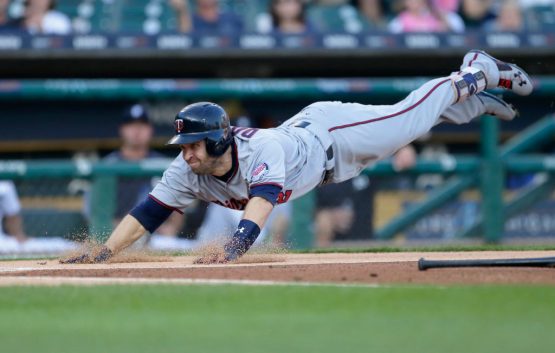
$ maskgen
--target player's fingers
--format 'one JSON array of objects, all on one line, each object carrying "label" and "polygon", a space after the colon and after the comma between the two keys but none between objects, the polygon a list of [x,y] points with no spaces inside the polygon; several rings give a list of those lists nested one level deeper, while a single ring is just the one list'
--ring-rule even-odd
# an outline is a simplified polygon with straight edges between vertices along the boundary
[{"label": "player's fingers", "polygon": [[225,254],[218,254],[217,258],[216,259],[215,263],[222,264],[229,262],[230,261],[226,258]]},{"label": "player's fingers", "polygon": [[113,254],[111,250],[105,246],[103,246],[98,253],[94,257],[94,263],[100,263],[105,262],[111,258]]},{"label": "player's fingers", "polygon": [[87,253],[83,254],[65,259],[61,259],[58,261],[62,264],[71,264],[86,263],[90,261],[89,256]]},{"label": "player's fingers", "polygon": [[210,254],[203,256],[194,261],[195,264],[211,264],[220,263],[220,258],[219,254]]},{"label": "player's fingers", "polygon": [[211,263],[212,258],[211,255],[206,255],[194,260],[194,264],[207,264]]}]

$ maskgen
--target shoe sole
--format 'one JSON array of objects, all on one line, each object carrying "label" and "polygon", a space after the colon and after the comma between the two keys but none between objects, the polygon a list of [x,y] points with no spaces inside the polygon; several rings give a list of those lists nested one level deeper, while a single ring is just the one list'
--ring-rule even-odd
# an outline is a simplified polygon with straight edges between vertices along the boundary
[{"label": "shoe sole", "polygon": [[[467,65],[467,66],[471,66],[472,62],[476,60],[477,59],[477,55],[483,55],[494,61],[497,65],[497,63],[506,65],[515,69],[521,72],[521,73],[525,78],[532,86],[532,91],[529,93],[520,94],[515,91],[514,89],[510,88],[508,89],[510,90],[517,94],[526,96],[527,95],[531,94],[533,90],[533,87],[532,82],[529,75],[521,68],[518,65],[502,61],[490,55],[484,51],[480,50],[471,50],[467,53],[474,53],[476,54],[475,58],[469,61]],[[508,88],[501,86],[497,86],[499,87],[507,89]]]},{"label": "shoe sole", "polygon": [[501,116],[490,113],[490,114],[495,116],[501,119],[506,121],[510,121],[514,119],[515,117],[519,116],[519,112],[518,111],[514,106],[491,94],[486,92],[481,92],[477,94],[477,96],[480,100],[485,97],[494,100],[508,109],[513,113],[512,117],[510,117],[506,118]]}]

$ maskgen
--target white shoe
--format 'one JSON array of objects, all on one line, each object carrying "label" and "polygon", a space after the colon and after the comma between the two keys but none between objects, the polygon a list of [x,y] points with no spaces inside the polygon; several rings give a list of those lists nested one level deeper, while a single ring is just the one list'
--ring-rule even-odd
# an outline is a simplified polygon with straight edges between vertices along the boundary
[{"label": "white shoe", "polygon": [[465,68],[472,67],[477,68],[485,72],[488,81],[487,88],[489,89],[499,87],[510,90],[519,95],[524,96],[530,95],[533,90],[533,85],[531,79],[525,71],[516,65],[504,62],[495,58],[483,51],[479,50],[471,50],[465,55],[461,67],[461,71]]},{"label": "white shoe", "polygon": [[518,111],[511,105],[496,96],[486,92],[479,92],[476,96],[484,105],[486,110],[486,114],[492,115],[502,120],[509,121],[513,120],[518,114]]}]

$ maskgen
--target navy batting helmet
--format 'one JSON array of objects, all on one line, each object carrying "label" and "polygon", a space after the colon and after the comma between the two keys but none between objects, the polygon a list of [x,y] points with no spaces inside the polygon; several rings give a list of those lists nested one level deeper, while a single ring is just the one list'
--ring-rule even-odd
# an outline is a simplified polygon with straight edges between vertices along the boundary
[{"label": "navy batting helmet", "polygon": [[184,108],[176,115],[174,123],[176,134],[173,138],[168,141],[167,145],[177,145],[193,143],[202,140],[206,140],[206,145],[207,153],[212,156],[219,156],[223,154],[232,143],[232,135],[228,116],[223,108],[215,103],[205,102],[200,102],[189,105]]}]

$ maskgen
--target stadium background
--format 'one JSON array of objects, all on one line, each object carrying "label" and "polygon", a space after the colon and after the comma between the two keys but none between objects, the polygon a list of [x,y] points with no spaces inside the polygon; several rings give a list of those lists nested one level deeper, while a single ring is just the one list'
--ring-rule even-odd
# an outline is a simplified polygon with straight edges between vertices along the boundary
[{"label": "stadium background", "polygon": [[[523,114],[516,121],[499,123],[490,117],[464,127],[440,126],[427,140],[415,143],[423,158],[428,147],[446,143],[450,155],[431,154],[429,160],[416,168],[427,173],[459,168],[459,181],[473,175],[483,177],[499,167],[499,153],[483,153],[498,127],[502,143],[535,126],[528,139],[515,140],[511,148],[534,147],[509,156],[513,162],[535,164],[549,172],[554,172],[552,139],[555,132],[554,108],[555,3],[549,0],[520,0],[518,10],[525,22],[509,31],[491,30],[492,22],[469,21],[463,33],[390,33],[386,25],[396,13],[389,12],[378,29],[366,24],[352,2],[341,0],[311,0],[307,8],[315,30],[305,34],[256,33],[253,22],[257,14],[266,11],[267,1],[221,1],[222,8],[236,11],[248,24],[244,33],[179,33],[167,0],[57,0],[57,9],[72,19],[71,34],[60,36],[3,29],[0,10],[0,179],[14,179],[21,199],[26,232],[33,237],[89,235],[89,226],[81,214],[87,187],[109,188],[114,170],[155,175],[162,169],[160,165],[102,166],[95,161],[119,147],[118,124],[124,110],[138,101],[149,107],[157,131],[152,147],[170,157],[175,151],[164,149],[164,142],[172,133],[171,122],[176,111],[189,102],[205,99],[219,101],[234,117],[248,116],[254,126],[273,126],[314,100],[329,99],[385,104],[399,100],[428,77],[449,74],[469,48],[482,48],[505,60],[517,62],[535,77],[536,92],[523,100],[507,93],[503,98],[516,104]],[[503,241],[517,240],[528,245],[496,245],[454,244],[453,227],[479,216],[480,187],[475,187],[403,236],[392,242],[376,242],[367,230],[356,244],[372,246],[345,250],[336,240],[330,249],[317,249],[304,253],[249,253],[238,263],[219,265],[194,265],[199,253],[171,256],[140,252],[123,254],[107,264],[63,265],[43,248],[33,254],[12,252],[0,245],[0,351],[5,352],[278,352],[540,352],[554,351],[555,299],[553,268],[491,268],[418,270],[417,259],[517,258],[554,256],[552,188],[548,172],[545,187],[534,189],[546,201],[509,222]],[[424,196],[430,189],[414,189],[418,173],[406,172],[394,180],[390,160],[375,168],[378,175],[373,216],[376,229],[393,216],[410,214],[401,202]],[[111,219],[115,196],[92,192],[97,198],[95,225]],[[437,0],[438,5],[486,4],[492,21],[508,1],[488,0]],[[299,203],[305,217],[294,226],[303,230],[292,238],[299,239],[311,231],[313,198]],[[529,179],[501,181],[498,174],[484,194],[493,194],[503,186],[506,197]],[[1,1],[9,4],[8,14],[13,18],[22,15],[23,0]],[[433,247],[413,247],[409,241],[411,234]],[[371,195],[357,193],[366,212]],[[528,244],[539,235],[542,245]],[[382,5],[391,7],[394,1],[381,1]],[[440,181],[431,191],[446,186]],[[540,137],[549,143],[539,146]]]},{"label": "stadium background", "polygon": [[[555,70],[555,7],[548,1],[519,4],[523,22],[520,28],[503,31],[468,22],[463,33],[443,32],[391,33],[386,28],[375,28],[364,19],[355,1],[312,1],[307,4],[307,18],[314,27],[312,31],[294,34],[257,32],[257,19],[268,10],[268,1],[220,1],[221,10],[235,12],[244,22],[244,31],[235,33],[199,32],[179,33],[174,11],[168,2],[152,0],[128,1],[63,1],[57,1],[57,10],[70,17],[73,33],[60,36],[14,30],[0,31],[0,106],[1,112],[0,157],[4,171],[11,171],[18,162],[80,161],[94,162],[119,146],[118,123],[125,108],[139,101],[147,106],[156,131],[152,147],[170,158],[176,151],[164,149],[164,142],[172,133],[171,122],[175,113],[186,104],[200,100],[217,101],[227,108],[233,120],[248,116],[253,127],[273,127],[315,100],[340,100],[374,104],[388,104],[399,100],[426,77],[448,74],[459,65],[462,56],[468,49],[478,47],[504,59],[517,62],[537,79],[538,91],[526,100],[506,94],[507,99],[519,108],[522,116],[512,122],[504,122],[499,126],[503,142],[553,111],[553,74]],[[25,230],[31,236],[84,237],[90,226],[83,215],[83,195],[90,186],[90,179],[76,177],[42,178],[38,175],[31,179],[18,177],[15,182],[22,202]],[[373,217],[376,227],[384,224],[403,209],[404,203],[422,196],[427,190],[414,190],[414,177],[405,177],[395,181],[378,179]],[[419,152],[432,143],[446,145],[449,153],[477,153],[481,139],[479,123],[462,127],[444,126],[437,127],[429,139],[415,144]],[[416,228],[415,238],[443,239],[447,228],[464,218],[464,210],[475,209],[476,194],[467,198]],[[549,215],[555,206],[547,200],[539,208],[526,214],[511,234],[518,237],[538,237],[548,242],[555,226]],[[385,22],[393,20],[400,2],[382,2]],[[24,1],[13,0],[10,4],[8,14],[14,18],[22,14]],[[372,210],[372,195],[367,195],[355,205],[358,210]],[[372,240],[372,231],[345,235],[345,239]],[[491,1],[492,22],[499,15],[505,1]],[[548,144],[538,151],[549,154],[554,151]],[[184,231],[182,237],[195,236]]]}]

